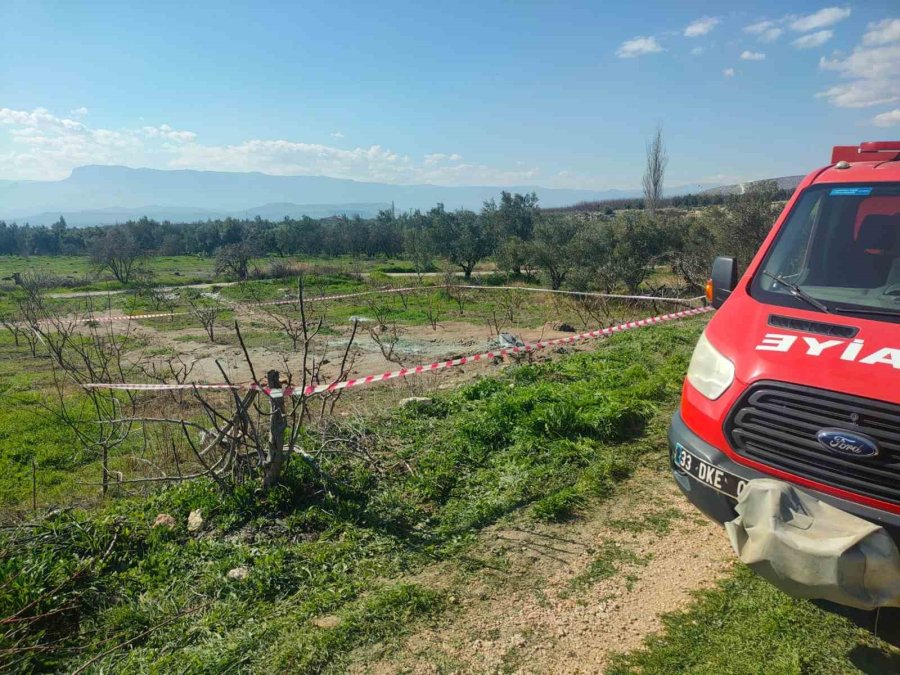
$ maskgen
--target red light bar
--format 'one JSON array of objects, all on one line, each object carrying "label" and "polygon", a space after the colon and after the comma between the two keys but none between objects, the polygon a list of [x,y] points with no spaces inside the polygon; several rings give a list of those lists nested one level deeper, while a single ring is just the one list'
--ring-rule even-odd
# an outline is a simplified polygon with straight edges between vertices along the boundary
[{"label": "red light bar", "polygon": [[[847,162],[884,161],[900,160],[900,141],[881,141],[877,142],[864,142],[857,146],[833,146],[831,163],[835,164],[842,161]],[[876,153],[893,153],[894,157],[888,156],[871,157],[871,155]]]},{"label": "red light bar", "polygon": [[859,153],[876,152],[900,152],[900,141],[882,141],[878,142],[864,142],[859,145]]}]

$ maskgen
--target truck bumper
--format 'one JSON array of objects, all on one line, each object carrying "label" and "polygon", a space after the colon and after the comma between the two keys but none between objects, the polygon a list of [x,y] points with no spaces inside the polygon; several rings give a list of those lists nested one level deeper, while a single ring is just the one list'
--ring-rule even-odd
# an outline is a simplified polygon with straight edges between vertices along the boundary
[{"label": "truck bumper", "polygon": [[[721,525],[737,517],[735,510],[736,500],[691,477],[674,464],[672,451],[678,443],[697,457],[715,467],[746,481],[772,477],[733,461],[720,450],[701,439],[685,425],[679,410],[674,415],[669,428],[670,467],[674,478],[681,490],[692,504],[713,520]],[[825,503],[881,526],[887,531],[899,548],[900,546],[900,515],[881,511],[856,503],[802,487],[802,490]]]}]

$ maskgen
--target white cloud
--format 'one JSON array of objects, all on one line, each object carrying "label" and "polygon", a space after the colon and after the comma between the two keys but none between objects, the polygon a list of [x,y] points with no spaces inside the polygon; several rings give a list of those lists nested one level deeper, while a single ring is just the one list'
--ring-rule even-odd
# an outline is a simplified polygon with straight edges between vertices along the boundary
[{"label": "white cloud", "polygon": [[341,139],[345,138],[343,133],[339,131],[335,131],[330,134],[331,137],[337,139]]},{"label": "white cloud", "polygon": [[766,56],[764,53],[746,50],[741,53],[740,58],[746,61],[760,61],[765,60]]},{"label": "white cloud", "polygon": [[775,26],[775,22],[770,20],[762,20],[749,25],[748,25],[743,28],[744,32],[757,35],[761,34]]},{"label": "white cloud", "polygon": [[885,19],[883,21],[869,24],[868,30],[863,37],[863,44],[869,46],[874,46],[887,44],[891,42],[900,41],[900,19]]},{"label": "white cloud", "polygon": [[820,69],[833,71],[850,81],[845,84],[838,84],[816,95],[840,107],[859,108],[896,102],[900,99],[900,44],[873,47],[857,46],[847,58],[820,58]]},{"label": "white cloud", "polygon": [[769,20],[762,20],[744,27],[743,31],[752,35],[756,35],[759,40],[763,42],[772,42],[778,39],[783,33],[783,29],[779,27],[775,21]]},{"label": "white cloud", "polygon": [[791,44],[798,49],[808,49],[818,47],[829,41],[833,36],[833,30],[823,30],[817,32],[802,36],[794,40]]},{"label": "white cloud", "polygon": [[77,108],[76,108],[69,111],[69,114],[75,117],[80,117],[84,116],[88,114],[88,108],[82,106]]},{"label": "white cloud", "polygon": [[795,31],[804,33],[813,31],[833,25],[849,17],[851,13],[851,8],[829,7],[808,15],[796,17],[789,17],[789,24],[791,29]]},{"label": "white cloud", "polygon": [[320,144],[283,140],[253,139],[229,145],[203,145],[194,132],[178,130],[167,124],[118,130],[93,128],[73,119],[56,116],[44,108],[26,111],[0,107],[0,147],[7,140],[13,150],[0,153],[3,178],[46,180],[64,178],[76,167],[88,164],[116,164],[162,168],[184,168],[231,171],[257,171],[280,175],[323,175],[393,183],[480,184],[506,185],[533,180],[541,175],[538,167],[522,164],[510,169],[481,164],[465,163],[460,153],[433,153],[417,160],[378,145],[345,149]]},{"label": "white cloud", "polygon": [[880,127],[900,126],[900,107],[891,111],[885,112],[877,115],[872,119],[872,123]]},{"label": "white cloud", "polygon": [[685,28],[683,33],[685,37],[697,37],[705,35],[712,31],[720,22],[720,19],[715,17],[703,17],[692,22]]},{"label": "white cloud", "polygon": [[149,138],[161,138],[180,143],[186,143],[196,141],[196,133],[188,131],[182,131],[176,130],[166,123],[157,127],[149,126],[145,126],[141,128],[141,132]]},{"label": "white cloud", "polygon": [[494,184],[500,185],[530,180],[541,174],[537,168],[523,167],[512,171],[484,165],[459,163],[462,158],[459,154],[433,153],[425,156],[421,162],[377,145],[366,148],[342,149],[322,145],[282,140],[251,140],[238,144],[222,146],[206,146],[194,144],[181,147],[169,163],[169,167],[237,171],[257,171],[279,175],[321,175],[395,183]]},{"label": "white cloud", "polygon": [[735,72],[734,68],[728,67],[730,68],[726,68],[722,71],[725,78],[731,78],[735,76]]},{"label": "white cloud", "polygon": [[699,56],[703,54],[705,49],[701,46],[696,46],[698,47],[695,47],[690,50],[690,54],[694,56]]},{"label": "white cloud", "polygon": [[656,53],[664,51],[653,36],[643,37],[639,36],[622,43],[615,54],[620,58],[634,58],[645,54]]}]

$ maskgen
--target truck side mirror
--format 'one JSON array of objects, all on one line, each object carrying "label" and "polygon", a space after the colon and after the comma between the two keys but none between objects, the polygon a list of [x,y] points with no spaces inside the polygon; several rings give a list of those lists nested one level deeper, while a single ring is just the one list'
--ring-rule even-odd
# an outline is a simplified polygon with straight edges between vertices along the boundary
[{"label": "truck side mirror", "polygon": [[737,284],[738,279],[737,270],[737,260],[733,257],[726,257],[720,256],[715,259],[712,268],[712,274],[710,282],[711,290],[708,294],[708,298],[714,308],[719,308],[727,299]]}]

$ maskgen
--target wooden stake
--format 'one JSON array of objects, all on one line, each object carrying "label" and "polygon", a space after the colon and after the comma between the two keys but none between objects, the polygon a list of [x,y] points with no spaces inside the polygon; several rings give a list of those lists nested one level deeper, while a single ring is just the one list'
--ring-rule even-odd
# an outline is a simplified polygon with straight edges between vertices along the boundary
[{"label": "wooden stake", "polygon": [[271,407],[270,429],[267,454],[263,479],[263,489],[267,490],[274,486],[279,481],[283,466],[287,458],[284,449],[284,436],[287,425],[285,414],[285,404],[283,395],[281,391],[280,375],[278,370],[269,370],[267,374],[267,385],[269,389],[278,390],[278,396],[269,396]]}]

